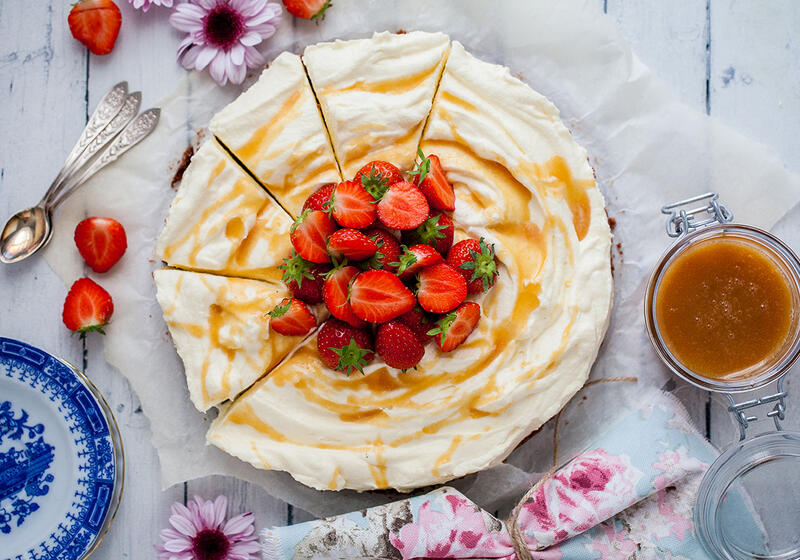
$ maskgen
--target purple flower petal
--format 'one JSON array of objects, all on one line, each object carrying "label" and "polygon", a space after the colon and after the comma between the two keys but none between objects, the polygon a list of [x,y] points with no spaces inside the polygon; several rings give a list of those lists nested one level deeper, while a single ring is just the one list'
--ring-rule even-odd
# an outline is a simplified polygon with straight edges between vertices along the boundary
[{"label": "purple flower petal", "polygon": [[262,54],[253,47],[247,46],[245,49],[245,62],[248,68],[252,68],[263,67],[266,65],[266,60]]},{"label": "purple flower petal", "polygon": [[234,538],[240,535],[247,527],[252,526],[254,521],[252,513],[245,513],[228,520],[223,529],[223,532],[230,537]]},{"label": "purple flower petal", "polygon": [[215,56],[208,66],[209,66],[209,72],[214,80],[220,85],[225,85],[227,82],[227,77],[225,73],[225,63],[226,54],[221,51],[217,51]]},{"label": "purple flower petal", "polygon": [[220,495],[215,499],[214,504],[215,517],[214,520],[215,527],[221,528],[224,523],[228,504],[227,499],[224,495]]},{"label": "purple flower petal", "polygon": [[195,527],[193,523],[186,517],[178,515],[174,515],[169,518],[169,523],[179,532],[189,537],[194,537],[197,532]]},{"label": "purple flower petal", "polygon": [[[216,6],[219,2],[218,0],[194,0],[206,11],[210,10]],[[223,2],[226,0],[220,0]]]},{"label": "purple flower petal", "polygon": [[195,69],[202,70],[208,66],[211,61],[219,54],[218,50],[211,46],[206,45],[203,46],[198,54],[197,59],[195,65]]}]

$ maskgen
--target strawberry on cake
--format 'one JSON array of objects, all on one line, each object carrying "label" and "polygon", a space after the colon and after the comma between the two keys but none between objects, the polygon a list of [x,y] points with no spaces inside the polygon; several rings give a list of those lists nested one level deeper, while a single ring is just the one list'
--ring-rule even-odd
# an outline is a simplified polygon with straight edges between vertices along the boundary
[{"label": "strawberry on cake", "polygon": [[[215,393],[199,400],[201,410],[228,398],[208,431],[208,442],[260,469],[287,470],[296,480],[319,490],[395,488],[403,491],[438,483],[500,463],[521,440],[553,416],[585,382],[606,329],[611,305],[610,234],[604,204],[583,150],[562,123],[553,104],[512,75],[508,69],[473,58],[462,46],[439,33],[376,34],[371,38],[308,47],[302,60],[282,54],[257,83],[211,121],[223,146],[257,177],[267,198],[258,206],[261,213],[273,196],[287,212],[276,223],[291,222],[286,228],[270,228],[259,252],[271,251],[281,286],[257,307],[263,315],[235,315],[229,320],[260,343],[225,342],[211,335],[211,348],[223,346],[214,368],[203,366],[212,328],[210,310],[220,306],[219,297],[181,296],[182,289],[157,277],[159,297],[196,398],[197,380],[220,368],[238,381],[223,391],[219,379],[209,379]],[[305,137],[290,131],[293,119],[284,119],[282,107],[293,94],[257,94],[294,88],[319,99],[318,125],[307,129],[318,149],[297,159],[292,149],[304,150]],[[231,255],[251,236],[257,220],[228,244],[217,241],[220,263],[215,269],[179,261],[166,264],[232,276]],[[170,212],[159,247],[176,245],[177,209]],[[224,217],[192,211],[196,229],[241,213],[228,210]],[[183,183],[175,201],[195,188],[191,175]],[[165,270],[158,275],[189,274],[229,281],[221,276]],[[177,312],[196,318],[189,329],[174,317]],[[333,157],[336,173],[315,172]],[[280,82],[285,73],[297,77],[292,87]],[[310,105],[296,114],[312,123]],[[274,289],[274,281],[245,280]],[[256,347],[270,349],[257,360]]]}]

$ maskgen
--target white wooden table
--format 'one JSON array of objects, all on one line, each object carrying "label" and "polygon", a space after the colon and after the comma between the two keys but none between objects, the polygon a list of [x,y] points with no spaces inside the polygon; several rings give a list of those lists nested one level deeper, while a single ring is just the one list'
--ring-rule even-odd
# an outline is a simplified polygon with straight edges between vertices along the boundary
[{"label": "white wooden table", "polygon": [[[132,89],[143,90],[143,108],[151,105],[173,90],[183,72],[174,59],[180,36],[167,25],[165,9],[153,8],[146,14],[135,12],[125,0],[116,0],[123,12],[123,29],[111,56],[95,57],[71,38],[66,22],[70,1],[0,0],[0,219],[36,202],[58,169],[100,97],[117,81],[127,78]],[[773,148],[791,170],[800,172],[800,3],[792,0],[677,0],[643,2],[639,0],[595,0],[615,20],[637,54],[691,107],[709,114]],[[184,501],[195,493],[207,496],[228,494],[233,511],[255,511],[258,527],[304,521],[311,516],[267,495],[262,489],[233,479],[214,477],[161,490],[157,458],[150,442],[149,424],[126,380],[104,362],[98,336],[83,343],[62,327],[60,312],[66,288],[42,258],[34,258],[16,265],[0,267],[0,334],[30,342],[84,368],[113,407],[122,432],[128,457],[125,495],[112,531],[96,552],[96,559],[148,558],[173,501]],[[676,392],[690,410],[697,425],[715,441],[723,444],[703,392],[679,386]]]}]

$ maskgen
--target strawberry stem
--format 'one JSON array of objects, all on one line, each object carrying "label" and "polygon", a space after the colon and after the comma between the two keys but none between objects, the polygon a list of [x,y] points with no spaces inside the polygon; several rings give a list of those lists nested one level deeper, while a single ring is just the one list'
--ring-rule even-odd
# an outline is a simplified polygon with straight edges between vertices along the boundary
[{"label": "strawberry stem", "polygon": [[360,347],[352,336],[349,343],[341,348],[329,347],[329,349],[339,356],[339,360],[336,369],[345,372],[348,377],[355,368],[364,375],[363,366],[369,364],[365,357],[366,355],[371,353],[371,351]]}]

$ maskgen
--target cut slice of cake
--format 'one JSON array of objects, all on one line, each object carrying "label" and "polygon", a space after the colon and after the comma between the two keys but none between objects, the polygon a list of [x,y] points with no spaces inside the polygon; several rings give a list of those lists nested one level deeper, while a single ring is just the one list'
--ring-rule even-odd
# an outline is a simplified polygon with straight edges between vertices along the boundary
[{"label": "cut slice of cake", "polygon": [[281,204],[287,212],[296,217],[301,212],[303,201],[322,184],[339,182],[341,178],[329,139],[305,70],[299,56],[284,52],[265,69],[256,83],[212,118],[209,128],[217,137]]},{"label": "cut slice of cake", "polygon": [[303,60],[323,113],[343,175],[350,179],[364,164],[374,160],[387,160],[404,170],[412,168],[417,147],[449,49],[449,38],[444,34],[416,31],[403,34],[384,32],[367,39],[321,43],[305,48]]},{"label": "cut slice of cake", "polygon": [[270,330],[267,314],[289,293],[283,285],[246,279],[230,278],[208,274],[172,269],[162,269],[154,272],[158,300],[178,353],[183,360],[191,401],[201,411],[232,398],[272,368],[300,342],[303,337],[284,336]]}]

